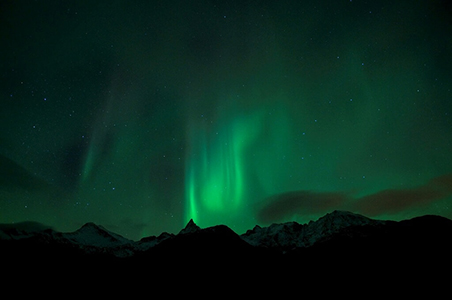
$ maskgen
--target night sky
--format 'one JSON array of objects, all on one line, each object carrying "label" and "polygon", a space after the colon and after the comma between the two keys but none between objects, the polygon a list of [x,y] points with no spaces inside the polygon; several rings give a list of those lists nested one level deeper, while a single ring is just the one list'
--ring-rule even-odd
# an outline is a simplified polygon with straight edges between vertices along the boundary
[{"label": "night sky", "polygon": [[447,0],[393,1],[336,0],[322,1],[270,0],[166,1],[0,1],[0,223],[36,221],[63,231],[73,231],[90,220],[131,239],[168,232],[177,232],[192,218],[201,228],[224,223],[240,234],[254,226],[287,221],[308,222],[336,209],[348,210],[374,218],[398,220],[425,214],[436,214],[452,218],[452,5]]}]

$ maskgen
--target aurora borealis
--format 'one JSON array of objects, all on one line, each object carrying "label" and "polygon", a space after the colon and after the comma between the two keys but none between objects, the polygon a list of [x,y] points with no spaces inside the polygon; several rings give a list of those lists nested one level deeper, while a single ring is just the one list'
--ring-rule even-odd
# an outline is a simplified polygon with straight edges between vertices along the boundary
[{"label": "aurora borealis", "polygon": [[192,217],[201,228],[224,223],[240,234],[256,224],[290,221],[307,222],[335,209],[344,209],[378,218],[398,219],[427,214],[436,214],[452,218],[452,172],[452,8],[448,1],[291,1],[118,1],[7,1],[0,3],[0,126],[0,223],[35,221],[66,231],[74,230],[90,220],[132,239],[166,231],[178,232]]}]

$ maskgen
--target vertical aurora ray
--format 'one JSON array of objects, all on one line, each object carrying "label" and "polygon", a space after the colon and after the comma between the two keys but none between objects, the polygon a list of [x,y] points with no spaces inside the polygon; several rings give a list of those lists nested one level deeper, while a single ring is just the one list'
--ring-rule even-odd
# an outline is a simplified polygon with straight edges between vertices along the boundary
[{"label": "vertical aurora ray", "polygon": [[81,177],[81,182],[85,182],[89,177],[93,168],[94,164],[94,154],[93,145],[90,145],[90,147],[87,153],[83,167],[81,171],[82,176]]},{"label": "vertical aurora ray", "polygon": [[193,172],[193,168],[189,168],[190,174],[187,174],[186,179],[187,177],[186,187],[187,185],[187,193],[186,198],[188,202],[187,207],[186,220],[194,219],[196,222],[198,219],[197,208],[195,200],[196,199],[195,195],[194,176]]},{"label": "vertical aurora ray", "polygon": [[237,117],[224,122],[219,122],[220,128],[209,129],[202,126],[191,126],[189,137],[191,147],[187,154],[186,177],[186,220],[193,219],[203,226],[221,223],[226,223],[239,215],[243,208],[246,195],[247,174],[245,160],[247,150],[259,134],[261,129],[260,114],[244,117]]}]

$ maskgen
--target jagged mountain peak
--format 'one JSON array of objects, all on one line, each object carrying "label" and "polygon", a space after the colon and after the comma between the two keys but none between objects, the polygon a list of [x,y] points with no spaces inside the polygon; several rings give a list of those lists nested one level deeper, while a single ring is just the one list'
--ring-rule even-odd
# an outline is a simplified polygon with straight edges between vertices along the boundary
[{"label": "jagged mountain peak", "polygon": [[192,218],[190,220],[187,224],[185,228],[180,231],[179,234],[184,234],[193,233],[198,231],[202,229],[197,225],[195,223]]}]

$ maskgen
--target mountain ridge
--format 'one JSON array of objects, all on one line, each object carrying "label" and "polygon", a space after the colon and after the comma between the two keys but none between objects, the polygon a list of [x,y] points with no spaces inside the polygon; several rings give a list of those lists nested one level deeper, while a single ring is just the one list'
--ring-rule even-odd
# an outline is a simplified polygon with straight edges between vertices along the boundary
[{"label": "mountain ridge", "polygon": [[316,241],[334,234],[344,228],[352,226],[356,226],[384,224],[385,221],[374,220],[361,215],[345,211],[336,210],[329,213],[315,221],[311,221],[306,224],[300,224],[296,222],[274,223],[267,227],[256,226],[253,230],[249,230],[240,236],[253,246],[274,247],[282,248],[286,250],[290,250],[295,248],[312,246]]},{"label": "mountain ridge", "polygon": [[304,224],[289,222],[270,225],[266,227],[256,226],[240,236],[224,224],[201,229],[192,219],[178,234],[163,233],[158,236],[145,237],[138,241],[129,240],[100,226],[90,222],[73,232],[62,233],[49,228],[37,227],[43,229],[29,231],[0,224],[0,253],[12,256],[30,257],[30,261],[47,257],[48,261],[63,261],[75,258],[82,261],[92,260],[107,261],[114,259],[115,263],[129,263],[139,266],[143,261],[158,265],[164,262],[178,262],[178,266],[189,264],[193,267],[201,262],[214,262],[224,267],[238,263],[260,265],[262,261],[271,262],[276,265],[290,265],[289,261],[297,261],[306,265],[305,257],[330,257],[324,261],[339,259],[340,255],[351,260],[357,259],[351,255],[359,255],[359,251],[390,257],[394,252],[403,257],[403,251],[419,252],[423,257],[427,253],[447,253],[444,249],[451,250],[452,220],[440,216],[428,215],[401,221],[383,221],[371,219],[364,216],[344,211],[334,211],[314,221]]}]

